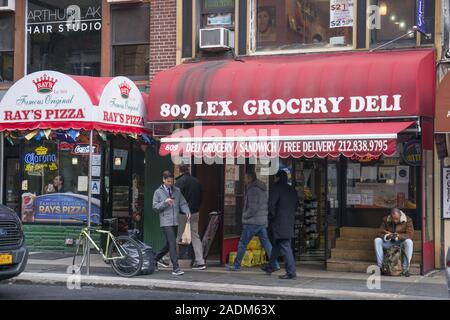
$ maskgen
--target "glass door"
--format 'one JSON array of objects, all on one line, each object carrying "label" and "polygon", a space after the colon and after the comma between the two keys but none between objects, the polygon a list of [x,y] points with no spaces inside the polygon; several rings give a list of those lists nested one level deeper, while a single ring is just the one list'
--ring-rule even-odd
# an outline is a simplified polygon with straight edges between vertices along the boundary
[{"label": "glass door", "polygon": [[5,171],[6,185],[5,194],[6,192],[5,201],[5,205],[17,212],[18,214],[20,207],[20,162],[19,158],[6,158],[5,161],[6,165],[5,166]]},{"label": "glass door", "polygon": [[286,169],[290,171],[291,182],[297,191],[299,199],[299,206],[297,210],[294,232],[293,246],[296,259],[302,261],[307,261],[324,262],[325,260],[327,214],[328,210],[327,197],[327,172],[326,161],[321,159],[294,159],[292,163]]}]

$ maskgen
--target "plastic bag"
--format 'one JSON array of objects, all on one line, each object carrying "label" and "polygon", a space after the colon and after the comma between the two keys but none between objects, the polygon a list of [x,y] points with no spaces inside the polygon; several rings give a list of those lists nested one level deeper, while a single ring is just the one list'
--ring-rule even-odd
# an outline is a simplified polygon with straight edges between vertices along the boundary
[{"label": "plastic bag", "polygon": [[152,247],[139,240],[137,236],[138,232],[137,230],[130,230],[129,232],[129,236],[138,243],[139,246],[143,256],[143,264],[141,268],[140,274],[142,275],[146,275],[153,274],[156,268],[156,263],[155,258],[156,254],[152,248]]},{"label": "plastic bag", "polygon": [[181,244],[187,245],[191,244],[191,230],[190,223],[191,222],[187,221],[184,231],[181,238]]}]

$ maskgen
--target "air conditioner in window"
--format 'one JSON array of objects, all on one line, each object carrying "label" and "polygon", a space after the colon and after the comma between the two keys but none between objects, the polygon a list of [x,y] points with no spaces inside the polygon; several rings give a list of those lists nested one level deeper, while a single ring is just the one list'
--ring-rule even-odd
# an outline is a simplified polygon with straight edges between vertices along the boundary
[{"label": "air conditioner in window", "polygon": [[15,0],[0,0],[0,11],[15,11]]},{"label": "air conditioner in window", "polygon": [[200,29],[199,36],[199,43],[200,49],[204,50],[213,51],[218,51],[227,50],[234,47],[234,32],[225,28],[221,27],[219,28],[210,28]]}]

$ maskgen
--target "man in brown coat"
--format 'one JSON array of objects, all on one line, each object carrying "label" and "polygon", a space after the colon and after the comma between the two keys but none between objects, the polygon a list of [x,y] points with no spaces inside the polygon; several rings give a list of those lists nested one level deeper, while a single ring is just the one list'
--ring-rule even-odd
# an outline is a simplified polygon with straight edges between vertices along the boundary
[{"label": "man in brown coat", "polygon": [[405,255],[403,262],[403,275],[409,278],[409,269],[413,251],[413,241],[414,229],[412,219],[406,215],[399,208],[393,208],[389,216],[383,218],[382,225],[381,223],[379,236],[375,240],[375,249],[377,260],[377,265],[381,268],[383,263],[384,255],[384,249],[387,249],[394,245],[401,245]]}]

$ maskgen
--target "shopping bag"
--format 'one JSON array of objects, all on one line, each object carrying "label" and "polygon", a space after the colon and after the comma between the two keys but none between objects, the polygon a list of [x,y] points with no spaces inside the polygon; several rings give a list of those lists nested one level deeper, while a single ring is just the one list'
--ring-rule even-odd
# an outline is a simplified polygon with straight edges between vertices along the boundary
[{"label": "shopping bag", "polygon": [[181,242],[181,244],[187,245],[191,244],[191,231],[190,224],[189,220],[186,224],[184,231],[182,235]]}]

